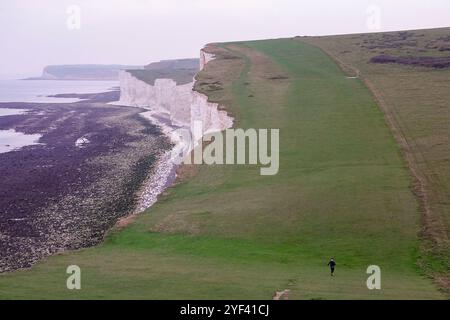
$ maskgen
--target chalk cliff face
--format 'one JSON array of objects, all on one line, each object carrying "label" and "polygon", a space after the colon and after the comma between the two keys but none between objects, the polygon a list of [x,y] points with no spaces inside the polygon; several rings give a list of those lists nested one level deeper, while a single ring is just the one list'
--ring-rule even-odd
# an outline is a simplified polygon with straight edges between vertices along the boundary
[{"label": "chalk cliff face", "polygon": [[[149,207],[156,202],[158,196],[165,188],[177,164],[180,164],[198,143],[203,135],[224,130],[232,127],[233,119],[224,111],[219,109],[218,104],[208,102],[207,96],[193,90],[194,81],[186,84],[177,85],[176,81],[169,79],[156,79],[152,85],[133,76],[130,72],[119,71],[120,87],[120,100],[113,104],[140,107],[150,110],[141,114],[160,127],[165,134],[175,143],[173,149],[162,155],[158,161],[155,172],[144,186],[136,211],[139,212]],[[200,65],[202,69],[207,63],[213,59],[213,55],[201,51]],[[201,133],[199,129],[200,122]]]},{"label": "chalk cliff face", "polygon": [[214,54],[209,53],[203,50],[201,50],[200,53],[200,70],[202,70],[206,64],[210,61],[214,59]]},{"label": "chalk cliff face", "polygon": [[[115,104],[140,107],[149,109],[155,117],[164,118],[170,121],[169,125],[179,127],[192,128],[194,122],[201,121],[204,134],[223,130],[232,126],[232,118],[228,117],[226,112],[218,109],[218,104],[208,102],[206,96],[193,90],[193,82],[181,85],[177,85],[175,81],[170,79],[156,79],[153,86],[136,78],[130,73],[126,71],[120,71],[119,75],[121,95],[119,101]],[[213,59],[212,55],[205,52],[201,51],[201,70],[205,64]]]}]

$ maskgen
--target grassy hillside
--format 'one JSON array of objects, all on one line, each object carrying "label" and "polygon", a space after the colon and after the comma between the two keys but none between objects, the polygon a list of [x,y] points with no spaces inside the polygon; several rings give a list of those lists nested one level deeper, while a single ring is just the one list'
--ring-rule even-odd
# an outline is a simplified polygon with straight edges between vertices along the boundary
[{"label": "grassy hillside", "polygon": [[[270,299],[275,290],[291,289],[291,299],[351,299],[444,298],[429,278],[425,278],[418,267],[420,219],[418,204],[410,188],[411,178],[399,149],[370,93],[359,79],[349,79],[333,61],[319,49],[294,39],[220,44],[209,48],[217,57],[198,76],[197,89],[208,94],[211,100],[221,102],[236,118],[236,128],[280,128],[280,170],[277,176],[260,176],[257,166],[200,166],[192,176],[168,190],[157,204],[138,217],[134,223],[123,230],[113,231],[102,246],[53,257],[29,270],[0,275],[0,298],[192,298],[196,299],[255,298]],[[68,264],[78,264],[82,270],[82,291],[70,291],[65,288],[65,270]],[[373,264],[380,265],[382,272],[382,290],[368,290],[366,286],[366,267]],[[330,277],[326,264],[331,255],[337,260],[336,277]]]},{"label": "grassy hillside", "polygon": [[[450,98],[450,67],[443,67],[446,60],[450,61],[450,28],[371,34],[364,34],[340,36],[299,38],[298,40],[309,42],[323,49],[335,59],[339,61],[350,74],[357,72],[376,95],[387,115],[393,131],[399,134],[398,140],[413,172],[415,192],[421,200],[422,226],[421,237],[425,240],[422,249],[421,266],[435,277],[438,282],[450,290],[450,172],[450,109],[448,105]],[[394,63],[385,64],[371,63],[376,57],[393,57],[408,62],[422,61],[426,63],[409,65]],[[434,59],[435,65],[426,62],[433,62],[430,58]]]},{"label": "grassy hillside", "polygon": [[200,63],[199,59],[178,59],[176,60],[164,60],[148,64],[141,70],[128,70],[133,76],[153,86],[156,79],[172,79],[179,85],[191,83],[198,72]]}]

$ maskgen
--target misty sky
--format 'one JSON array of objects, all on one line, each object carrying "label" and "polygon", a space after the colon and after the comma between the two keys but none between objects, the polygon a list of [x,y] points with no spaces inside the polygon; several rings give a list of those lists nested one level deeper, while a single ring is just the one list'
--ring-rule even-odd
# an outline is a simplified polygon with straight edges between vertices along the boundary
[{"label": "misty sky", "polygon": [[[450,2],[446,0],[307,0],[148,0],[0,0],[0,78],[8,78],[40,75],[43,67],[50,64],[76,64],[85,63],[142,65],[162,59],[197,57],[200,47],[209,42],[287,37],[298,35],[317,35],[382,31],[450,26]],[[80,20],[74,19],[74,13],[73,8],[80,8]]]}]

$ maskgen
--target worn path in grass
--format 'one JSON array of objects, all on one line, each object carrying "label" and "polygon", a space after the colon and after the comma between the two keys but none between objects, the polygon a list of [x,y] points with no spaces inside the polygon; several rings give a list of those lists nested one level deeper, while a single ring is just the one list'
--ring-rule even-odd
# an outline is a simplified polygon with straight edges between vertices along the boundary
[{"label": "worn path in grass", "polygon": [[440,286],[450,292],[450,137],[450,109],[447,104],[450,99],[450,68],[436,68],[387,64],[370,63],[371,59],[382,52],[386,55],[398,57],[405,56],[423,56],[444,58],[448,56],[448,51],[444,50],[449,42],[450,28],[434,29],[384,33],[298,38],[299,41],[305,41],[321,48],[351,74],[358,73],[367,86],[373,93],[383,111],[407,162],[414,180],[414,190],[421,202],[422,222],[421,236],[422,240],[420,264],[423,270],[433,277]]},{"label": "worn path in grass", "polygon": [[[220,299],[271,298],[275,290],[291,289],[290,299],[349,299],[444,298],[431,281],[422,275],[417,264],[419,243],[420,217],[417,202],[410,189],[411,179],[397,146],[379,110],[368,91],[360,80],[347,78],[335,63],[318,49],[295,40],[277,40],[221,44],[209,48],[217,57],[199,74],[196,88],[223,105],[236,117],[236,128],[280,128],[280,172],[274,176],[260,176],[258,166],[200,166],[196,174],[168,190],[158,203],[123,230],[112,232],[102,246],[53,257],[30,269],[0,276],[0,298],[167,298]],[[68,291],[65,286],[65,270],[68,264],[78,264],[82,270],[82,291]],[[366,268],[374,263],[382,269],[382,290],[368,290],[366,286]],[[332,255],[337,261],[336,277],[330,278],[326,264]]]}]

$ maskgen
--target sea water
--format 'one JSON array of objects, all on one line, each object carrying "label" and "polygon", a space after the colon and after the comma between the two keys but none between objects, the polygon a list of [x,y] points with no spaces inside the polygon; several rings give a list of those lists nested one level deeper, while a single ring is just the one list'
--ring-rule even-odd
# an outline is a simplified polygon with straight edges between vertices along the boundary
[{"label": "sea water", "polygon": [[[0,102],[58,103],[70,103],[79,101],[82,99],[72,98],[63,98],[47,97],[50,95],[76,93],[74,94],[94,93],[98,93],[110,91],[119,85],[119,81],[96,81],[74,80],[0,80]],[[39,144],[40,134],[33,134],[29,135],[11,129],[7,130],[0,130],[0,153],[10,152],[21,148],[28,145]],[[27,113],[28,109],[19,109],[5,108],[0,105],[0,117]]]},{"label": "sea water", "polygon": [[92,93],[98,93],[110,91],[119,86],[119,81],[98,81],[76,80],[0,80],[0,102],[24,102],[47,103],[70,103],[80,101],[78,98],[62,98],[48,97],[49,95],[62,94],[68,94],[73,93],[77,94]]}]

